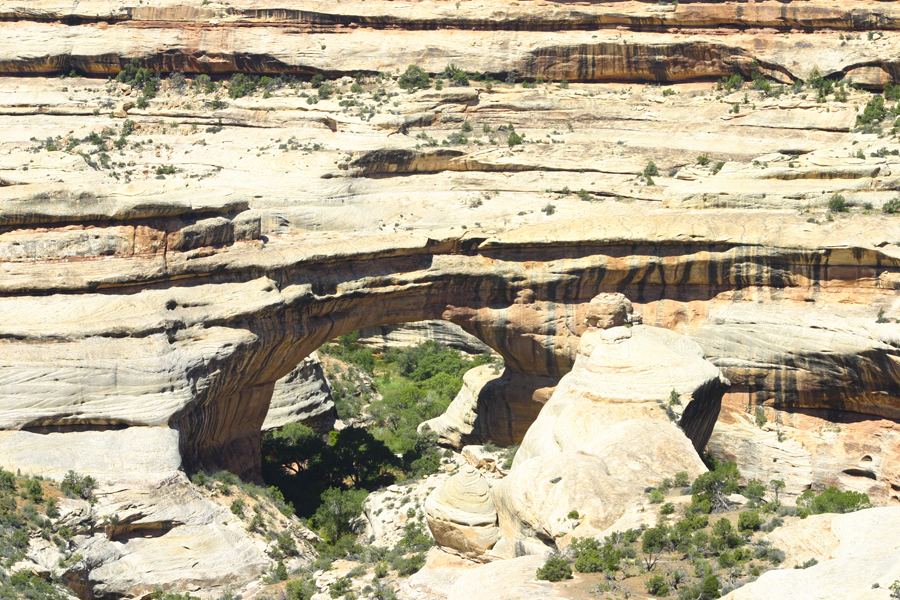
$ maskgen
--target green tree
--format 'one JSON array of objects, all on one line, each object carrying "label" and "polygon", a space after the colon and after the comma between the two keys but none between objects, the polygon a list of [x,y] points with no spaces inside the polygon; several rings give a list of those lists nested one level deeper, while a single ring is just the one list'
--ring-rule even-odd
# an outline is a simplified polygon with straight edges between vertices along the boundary
[{"label": "green tree", "polygon": [[263,456],[275,462],[287,471],[298,473],[308,465],[310,461],[321,455],[327,446],[321,435],[301,423],[288,423],[279,430],[274,430],[263,437],[261,448]]},{"label": "green tree", "polygon": [[334,543],[344,536],[353,533],[358,524],[364,501],[368,494],[366,490],[343,490],[336,488],[330,488],[323,493],[321,498],[322,502],[312,518],[313,526],[329,541]]},{"label": "green tree", "polygon": [[742,532],[751,532],[759,529],[762,523],[759,513],[751,510],[752,511],[744,511],[740,513],[738,521],[738,530]]},{"label": "green tree", "polygon": [[785,488],[785,482],[781,480],[776,480],[772,479],[769,483],[771,487],[775,494],[775,501],[778,502],[779,498],[779,492]]},{"label": "green tree", "polygon": [[391,469],[399,465],[399,460],[383,442],[375,438],[370,432],[363,428],[349,427],[338,432],[332,431],[330,451],[326,455],[327,459],[337,471],[350,479],[354,488],[374,489],[393,480]]},{"label": "green tree", "polygon": [[650,595],[664,597],[669,594],[669,587],[665,577],[660,574],[652,576],[645,581],[645,587]]},{"label": "green tree", "polygon": [[709,502],[711,510],[725,510],[729,507],[726,496],[738,491],[740,474],[734,461],[719,462],[712,459],[713,469],[697,477],[692,486],[693,496],[693,503]]},{"label": "green tree", "polygon": [[414,65],[409,65],[404,73],[398,79],[398,84],[400,88],[411,92],[421,89],[426,89],[430,87],[431,83],[429,75],[421,67]]},{"label": "green tree", "polygon": [[704,578],[700,586],[700,591],[702,600],[714,600],[720,597],[720,591],[721,585],[719,579],[714,575],[710,575]]},{"label": "green tree", "polygon": [[556,582],[571,578],[572,573],[571,569],[564,559],[557,557],[550,557],[543,566],[537,569],[536,574],[536,579]]},{"label": "green tree", "polygon": [[645,555],[644,559],[645,565],[648,571],[654,568],[661,554],[668,544],[668,528],[663,525],[659,525],[648,529],[643,533],[642,540],[642,550]]},{"label": "green tree", "polygon": [[744,490],[743,494],[752,501],[754,505],[758,505],[764,496],[766,488],[762,481],[755,479],[751,479],[748,483]]}]

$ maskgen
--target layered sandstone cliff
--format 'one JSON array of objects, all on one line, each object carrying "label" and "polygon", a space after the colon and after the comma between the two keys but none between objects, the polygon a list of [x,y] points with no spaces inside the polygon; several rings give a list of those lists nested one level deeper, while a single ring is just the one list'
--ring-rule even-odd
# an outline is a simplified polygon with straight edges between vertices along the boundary
[{"label": "layered sandstone cliff", "polygon": [[[648,3],[439,2],[145,3],[0,1],[0,453],[0,467],[59,478],[71,468],[114,484],[127,473],[162,481],[181,471],[228,469],[257,478],[260,428],[328,413],[327,391],[304,360],[327,340],[357,329],[431,320],[452,322],[502,356],[506,368],[471,373],[454,407],[435,424],[446,443],[521,442],[562,378],[576,366],[592,298],[601,293],[623,293],[643,320],[626,339],[637,342],[659,327],[689,338],[684,356],[704,355],[731,383],[717,424],[682,416],[691,441],[739,462],[747,476],[785,479],[788,498],[806,488],[837,484],[868,493],[880,505],[900,502],[898,456],[900,221],[878,210],[898,195],[899,147],[889,113],[877,128],[856,126],[874,91],[898,79],[898,10],[892,3],[859,1]],[[409,63],[438,74],[449,64],[496,79],[407,93],[396,79]],[[156,97],[107,79],[134,59],[164,77]],[[285,76],[242,98],[228,95],[234,73]],[[840,94],[801,84],[818,73],[839,84]],[[738,74],[758,82],[717,90],[715,79]],[[335,93],[325,98],[308,80],[315,73],[330,79]],[[836,194],[852,205],[850,213],[826,211]],[[189,81],[200,73],[214,75],[210,88]]]}]

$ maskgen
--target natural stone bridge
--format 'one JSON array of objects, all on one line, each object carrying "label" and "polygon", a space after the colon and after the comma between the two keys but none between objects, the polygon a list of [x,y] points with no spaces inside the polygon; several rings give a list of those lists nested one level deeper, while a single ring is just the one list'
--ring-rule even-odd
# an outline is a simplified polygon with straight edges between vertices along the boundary
[{"label": "natural stone bridge", "polygon": [[0,465],[56,475],[73,468],[113,477],[124,465],[142,472],[227,468],[248,477],[258,472],[260,430],[275,382],[324,342],[365,326],[442,318],[457,324],[499,352],[506,362],[506,380],[486,397],[481,435],[509,443],[520,439],[558,378],[571,369],[589,301],[598,293],[618,291],[630,298],[646,323],[675,329],[694,338],[733,384],[731,395],[750,405],[766,402],[780,408],[842,409],[894,418],[900,417],[897,325],[875,323],[879,308],[890,308],[900,276],[900,251],[886,241],[900,239],[900,227],[865,217],[819,226],[785,215],[699,213],[676,228],[670,210],[632,216],[606,214],[591,204],[579,221],[552,221],[502,233],[438,231],[383,236],[351,234],[260,236],[258,212],[234,209],[175,217],[134,210],[119,221],[86,228],[42,227],[40,214],[7,215],[38,244],[30,260],[5,263],[0,315]]}]

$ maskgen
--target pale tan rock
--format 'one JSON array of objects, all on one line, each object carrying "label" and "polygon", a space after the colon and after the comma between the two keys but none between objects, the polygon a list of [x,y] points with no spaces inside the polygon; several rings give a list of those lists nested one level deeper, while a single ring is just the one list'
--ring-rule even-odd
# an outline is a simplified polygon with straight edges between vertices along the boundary
[{"label": "pale tan rock", "polygon": [[500,537],[500,531],[497,525],[497,513],[492,496],[490,482],[475,468],[467,464],[461,467],[459,472],[445,481],[429,495],[424,504],[426,519],[436,543],[444,547],[454,549],[469,557],[477,557],[490,550]]},{"label": "pale tan rock", "polygon": [[402,348],[411,346],[431,340],[443,346],[449,347],[472,354],[481,354],[492,350],[477,338],[466,332],[456,325],[445,321],[435,320],[416,323],[406,323],[399,325],[386,325],[370,328],[365,328],[360,331],[359,345],[386,350],[390,348]]},{"label": "pale tan rock", "polygon": [[304,422],[318,429],[330,429],[329,424],[335,419],[334,404],[331,394],[331,388],[325,376],[317,352],[302,360],[288,375],[276,382],[266,417],[262,427],[263,431],[279,427],[292,422]]},{"label": "pale tan rock", "polygon": [[[609,452],[631,452],[629,446],[621,447],[617,442],[644,437],[637,432],[657,432],[646,437],[661,444],[654,450],[651,446],[638,444],[647,455],[640,461],[648,471],[640,477],[660,478],[667,476],[659,470],[687,471],[695,476],[705,470],[685,434],[670,424],[666,409],[677,414],[683,428],[694,437],[694,446],[702,449],[718,415],[721,396],[729,384],[712,364],[704,359],[702,350],[691,340],[667,330],[639,325],[587,332],[583,335],[575,366],[563,379],[526,435],[515,459],[514,467],[536,456],[563,451],[582,451],[602,456]],[[613,459],[616,464],[635,466],[635,456],[624,457]],[[682,405],[670,404],[673,390]],[[608,432],[616,442],[608,445],[603,441]],[[627,423],[639,418],[641,423]]]},{"label": "pale tan rock", "polygon": [[[626,506],[641,495],[644,485],[614,477],[600,457],[577,452],[567,451],[538,456],[516,465],[509,475],[494,486],[494,503],[497,509],[502,538],[490,553],[504,559],[527,554],[547,555],[556,546],[557,540],[577,530],[579,536],[596,535],[614,523],[624,514]],[[567,516],[574,510],[579,513],[580,519],[572,519]]]},{"label": "pale tan rock", "polygon": [[622,294],[599,294],[590,301],[586,316],[586,321],[590,327],[601,329],[607,329],[631,323],[634,313],[632,303]]},{"label": "pale tan rock", "polygon": [[[28,560],[58,577],[84,595],[140,595],[152,592],[158,586],[165,590],[195,589],[208,596],[217,595],[229,588],[239,589],[255,579],[273,564],[267,554],[274,542],[261,535],[247,532],[246,523],[229,510],[230,498],[217,503],[198,491],[181,472],[161,478],[152,475],[143,478],[137,473],[129,480],[121,479],[118,483],[100,486],[95,493],[96,502],[64,499],[60,501],[60,524],[73,529],[73,552],[81,556],[81,560],[73,564],[62,562],[50,563],[53,555],[39,544],[28,552]],[[302,528],[296,517],[289,519],[275,511],[269,517],[278,528],[294,538],[301,555],[286,559],[292,569],[309,563],[312,550],[302,537]],[[264,511],[273,511],[272,505],[264,505]]]},{"label": "pale tan rock", "polygon": [[[888,419],[867,417],[849,412],[841,416],[817,409],[794,413],[762,406],[748,409],[745,396],[741,394],[727,394],[723,401],[723,410],[710,441],[709,450],[716,457],[735,461],[745,479],[758,479],[767,484],[774,479],[783,481],[786,486],[779,494],[780,501],[792,504],[797,496],[808,489],[821,490],[831,486],[864,493],[877,505],[886,505],[900,500],[896,487],[900,487],[897,459],[900,454],[900,432],[896,423]],[[756,423],[756,411],[761,411],[766,420],[761,428]]]},{"label": "pale tan rock", "polygon": [[441,442],[459,448],[465,445],[490,440],[504,446],[519,444],[551,394],[556,383],[556,378],[526,375],[507,369],[500,375],[492,365],[483,365],[469,370],[463,375],[463,386],[446,411],[442,414],[421,424],[418,430],[424,431],[426,427],[438,434]]},{"label": "pale tan rock", "polygon": [[481,563],[462,557],[455,553],[445,552],[438,545],[427,552],[425,566],[416,573],[401,582],[397,595],[403,600],[442,600],[448,598],[450,591],[457,580],[468,571],[478,567]]},{"label": "pale tan rock", "polygon": [[723,596],[729,600],[776,600],[792,598],[832,598],[837,597],[858,600],[888,599],[891,594],[889,586],[900,577],[900,543],[897,538],[896,529],[900,524],[900,507],[884,507],[870,509],[843,515],[817,515],[778,529],[769,536],[773,543],[787,553],[786,567],[815,557],[819,564],[803,569],[785,568],[766,572],[759,579]]},{"label": "pale tan rock", "polygon": [[448,600],[540,600],[552,598],[564,599],[569,597],[563,584],[555,584],[535,579],[536,570],[543,565],[545,558],[537,556],[523,556],[517,558],[490,563],[467,572],[457,579],[450,591]]}]

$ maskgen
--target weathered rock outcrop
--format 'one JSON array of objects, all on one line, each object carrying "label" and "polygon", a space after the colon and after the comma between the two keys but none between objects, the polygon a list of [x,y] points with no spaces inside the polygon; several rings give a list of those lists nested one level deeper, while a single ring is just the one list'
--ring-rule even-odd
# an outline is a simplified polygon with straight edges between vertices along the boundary
[{"label": "weathered rock outcrop", "polygon": [[[501,537],[491,553],[502,558],[509,558],[529,554],[545,555],[557,548],[557,540],[571,533],[578,527],[580,535],[597,535],[617,521],[624,513],[627,506],[640,498],[645,484],[622,478],[626,473],[612,472],[601,457],[577,452],[568,451],[535,457],[515,466],[508,477],[495,486],[494,500],[497,510]],[[574,519],[567,517],[572,510],[578,511],[579,518]],[[643,440],[631,440],[637,445]]]},{"label": "weathered rock outcrop", "polygon": [[292,422],[303,422],[317,429],[329,430],[336,417],[330,388],[317,354],[313,353],[302,361],[288,374],[276,382],[266,417],[262,427],[263,430],[274,429]]},{"label": "weathered rock outcrop", "polygon": [[521,374],[507,368],[501,375],[491,365],[482,365],[465,373],[461,390],[448,408],[443,414],[420,425],[419,430],[429,429],[437,433],[442,444],[461,448],[467,444],[482,443],[489,440],[505,446],[519,444],[549,398],[558,380],[554,377]]},{"label": "weathered rock outcrop", "polygon": [[[629,327],[619,326],[604,330],[590,330],[583,335],[575,367],[562,380],[526,435],[513,463],[520,464],[534,457],[557,452],[583,451],[635,468],[641,465],[639,478],[660,479],[665,476],[654,469],[667,467],[665,457],[688,456],[696,453],[676,440],[691,441],[698,452],[702,452],[718,416],[721,398],[729,384],[716,367],[704,359],[701,348],[689,339],[667,330],[640,325]],[[636,455],[612,458],[618,453],[631,451],[628,445],[619,445],[630,436],[648,439],[639,449],[646,454],[640,461]],[[698,460],[695,472],[703,472]],[[678,419],[678,429],[669,423]]]},{"label": "weathered rock outcrop", "polygon": [[[719,412],[721,397],[729,385],[717,368],[703,358],[701,349],[687,338],[666,330],[631,323],[639,321],[632,313],[632,305],[622,294],[603,294],[591,300],[586,316],[590,328],[582,335],[574,368],[563,378],[525,436],[510,473],[493,488],[502,537],[491,553],[506,558],[527,554],[543,554],[557,547],[557,541],[578,529],[579,536],[599,536],[623,516],[628,507],[637,503],[644,488],[684,470],[691,479],[706,471],[697,451],[702,451]],[[670,421],[679,417],[680,428]]]},{"label": "weathered rock outcrop", "polygon": [[[57,477],[71,468],[113,482],[128,470],[163,479],[173,472],[229,469],[251,478],[258,474],[259,433],[267,418],[304,418],[308,413],[287,392],[298,364],[325,341],[360,328],[440,319],[455,324],[500,354],[504,372],[472,373],[451,411],[430,423],[447,443],[520,442],[562,376],[576,368],[591,300],[599,293],[624,293],[644,322],[610,338],[588,334],[610,348],[669,343],[660,326],[693,339],[684,356],[702,354],[734,384],[711,448],[738,458],[745,472],[765,480],[783,475],[791,493],[837,482],[872,494],[878,503],[898,499],[896,419],[900,418],[899,226],[895,217],[870,215],[897,196],[900,160],[889,120],[856,131],[858,115],[872,94],[843,85],[839,94],[799,85],[818,71],[832,82],[881,89],[898,78],[899,11],[893,3],[804,1],[556,4],[492,2],[260,2],[248,5],[36,0],[0,2],[0,439],[0,466]],[[683,436],[662,416],[671,389],[650,389],[602,439],[578,442],[603,455],[591,469],[611,476],[635,463],[634,485],[656,478],[655,456],[705,444],[713,411],[690,412],[716,393],[683,380]],[[409,63],[438,74],[450,63],[496,79],[407,93],[395,79]],[[161,72],[212,73],[212,83],[164,77],[154,98],[140,87],[101,80],[132,60]],[[523,451],[546,466],[578,449],[543,422]],[[551,517],[510,531],[511,545],[543,543],[566,529]],[[243,98],[233,73],[284,75]],[[734,89],[716,89],[714,79],[735,74],[769,79]],[[662,441],[639,455],[618,441],[642,436]],[[824,213],[837,196],[856,206],[850,213]],[[333,93],[310,86],[311,74],[330,76]],[[747,419],[760,405],[769,417],[762,431]],[[559,498],[575,503],[577,486]],[[506,495],[509,506],[529,500]]]},{"label": "weathered rock outcrop", "polygon": [[[47,576],[58,577],[77,592],[80,598],[109,598],[142,596],[160,588],[164,590],[200,589],[204,595],[211,596],[229,589],[238,589],[257,578],[275,563],[267,554],[273,542],[264,536],[249,532],[244,521],[229,508],[230,499],[219,502],[204,495],[179,472],[160,479],[136,478],[98,488],[95,502],[65,499],[60,502],[60,525],[70,528],[74,535],[67,550],[78,559],[64,561],[59,546],[48,541],[37,540],[31,547],[23,567],[36,569]],[[286,518],[269,503],[259,498],[253,501],[257,505],[268,520],[291,536],[301,553],[286,560],[293,569],[311,561],[312,549],[303,539],[309,533],[296,517]]]},{"label": "weathered rock outcrop", "polygon": [[[730,290],[786,289],[802,297],[813,281],[824,306],[832,289],[840,299],[853,292],[860,314],[876,313],[886,294],[876,283],[892,278],[897,254],[881,241],[900,234],[894,222],[871,217],[878,230],[863,230],[847,222],[806,229],[799,218],[749,214],[729,214],[726,220],[706,212],[692,216],[690,242],[673,228],[671,216],[665,211],[601,221],[555,222],[494,235],[442,234],[373,237],[272,237],[265,241],[236,242],[201,254],[174,252],[76,262],[5,263],[7,296],[1,299],[4,400],[0,408],[0,424],[10,432],[0,438],[12,448],[33,430],[77,438],[81,430],[104,429],[111,440],[126,427],[146,427],[148,433],[169,440],[177,430],[180,458],[186,468],[231,469],[250,474],[257,466],[258,438],[275,382],[326,340],[372,323],[444,317],[491,344],[514,371],[555,377],[571,369],[590,300],[599,292],[619,288],[636,301],[645,322],[668,323],[692,308],[745,303]],[[891,410],[892,371],[880,372],[869,389],[844,391],[855,396],[884,395],[883,410]],[[780,392],[783,378],[760,382],[761,394]],[[792,246],[784,246],[784,227],[796,226]],[[879,347],[885,358],[898,352],[889,342]],[[60,458],[72,464],[80,460],[75,452]],[[600,217],[603,204],[584,207]],[[672,388],[652,392],[665,398]],[[710,321],[706,340],[717,325]],[[103,293],[88,291],[102,284]],[[821,248],[831,248],[823,261]]]},{"label": "weathered rock outcrop", "polygon": [[454,549],[469,557],[477,557],[490,550],[499,538],[500,533],[497,524],[497,515],[489,482],[478,470],[471,466],[465,464],[457,474],[448,479],[427,498],[424,508],[428,526],[437,543],[443,547]]}]

